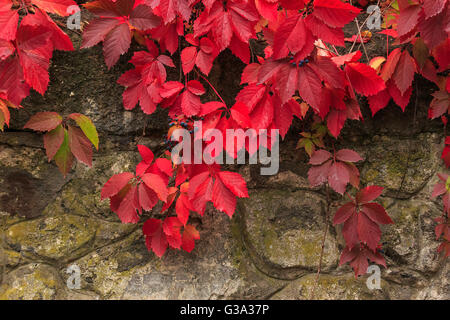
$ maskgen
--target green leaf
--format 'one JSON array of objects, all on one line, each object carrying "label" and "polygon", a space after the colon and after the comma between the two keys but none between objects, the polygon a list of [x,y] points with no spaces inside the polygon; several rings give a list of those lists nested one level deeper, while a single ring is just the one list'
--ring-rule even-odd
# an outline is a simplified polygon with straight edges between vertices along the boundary
[{"label": "green leaf", "polygon": [[82,114],[77,113],[73,113],[69,115],[69,118],[73,119],[81,129],[86,136],[91,142],[95,147],[98,151],[99,141],[98,134],[95,126],[91,120],[86,116]]},{"label": "green leaf", "polygon": [[70,170],[72,166],[73,160],[73,156],[70,150],[69,143],[69,139],[68,132],[65,128],[64,131],[64,138],[63,142],[54,157],[54,159],[59,169],[64,176],[65,177]]}]

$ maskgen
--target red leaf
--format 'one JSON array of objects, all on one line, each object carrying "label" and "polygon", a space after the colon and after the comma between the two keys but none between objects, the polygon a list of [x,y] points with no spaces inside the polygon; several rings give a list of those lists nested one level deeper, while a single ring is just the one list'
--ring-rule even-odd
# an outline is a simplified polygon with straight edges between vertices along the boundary
[{"label": "red leaf", "polygon": [[44,146],[46,150],[47,157],[49,162],[55,155],[61,146],[64,140],[64,136],[65,136],[63,127],[60,125],[54,129],[48,132],[44,135]]},{"label": "red leaf", "polygon": [[372,112],[372,116],[373,116],[379,111],[385,108],[389,102],[391,98],[388,89],[384,89],[376,94],[377,95],[368,96],[368,98],[369,106]]},{"label": "red leaf", "polygon": [[358,15],[361,10],[347,3],[344,3],[339,0],[314,0],[314,16],[318,18],[324,22],[331,27],[336,27],[341,28],[354,19]]},{"label": "red leaf", "polygon": [[149,211],[157,204],[158,200],[157,194],[143,183],[141,183],[138,187],[139,198],[139,202],[143,210]]},{"label": "red leaf", "polygon": [[434,186],[431,198],[433,199],[447,192],[447,191],[446,187],[444,183],[438,183]]},{"label": "red leaf", "polygon": [[103,50],[104,54],[105,60],[106,65],[110,68],[115,65],[121,55],[127,52],[130,46],[131,42],[131,35],[130,30],[127,24],[123,23],[115,27],[112,31],[107,34],[104,40]]},{"label": "red leaf", "polygon": [[158,175],[151,173],[147,173],[141,176],[141,178],[145,184],[157,194],[159,199],[164,202],[167,202],[168,192],[167,186],[163,179]]},{"label": "red leaf", "polygon": [[399,36],[403,36],[407,34],[411,31],[417,26],[422,8],[420,5],[412,5],[403,10],[400,10],[400,14],[398,19],[397,22],[397,28],[398,34]]},{"label": "red leaf", "polygon": [[316,187],[321,185],[327,181],[328,177],[329,170],[333,161],[330,160],[319,166],[313,166],[309,169],[308,174],[308,180],[310,184],[312,187]]},{"label": "red leaf", "polygon": [[422,7],[423,7],[426,19],[430,18],[440,13],[444,9],[445,5],[447,2],[447,0],[424,0]]},{"label": "red leaf", "polygon": [[116,212],[122,223],[126,224],[129,223],[137,223],[139,220],[139,215],[137,214],[137,210],[140,209],[137,188],[137,186],[132,186],[121,202]]},{"label": "red leaf", "polygon": [[311,157],[309,163],[313,165],[320,165],[332,157],[331,153],[325,150],[318,150],[314,152]]},{"label": "red leaf", "polygon": [[110,198],[115,195],[119,193],[129,182],[134,176],[135,175],[130,172],[126,172],[118,174],[117,174],[112,177],[106,182],[101,191],[101,200],[105,199],[106,198]]},{"label": "red leaf", "polygon": [[32,0],[33,4],[34,4],[43,10],[47,12],[57,14],[61,16],[69,16],[68,7],[75,5],[76,7],[77,3],[71,0]]},{"label": "red leaf", "polygon": [[85,164],[90,167],[92,167],[92,152],[93,154],[91,142],[89,140],[84,134],[82,130],[76,127],[68,126],[69,144],[70,149],[73,154],[77,159],[79,161]]},{"label": "red leaf", "polygon": [[379,224],[393,224],[393,222],[385,210],[380,204],[376,203],[367,203],[362,205],[360,210],[365,214],[373,221]]},{"label": "red leaf", "polygon": [[400,91],[392,80],[390,80],[387,84],[387,86],[389,93],[393,99],[396,104],[402,108],[403,112],[408,104],[409,104],[410,98],[412,94],[412,86],[402,95]]},{"label": "red leaf", "polygon": [[290,64],[282,64],[282,65],[276,75],[276,79],[275,86],[278,92],[281,99],[281,104],[285,103],[292,98],[297,88],[297,81],[298,77],[297,73],[299,68]]},{"label": "red leaf", "polygon": [[180,222],[184,225],[188,222],[190,211],[192,208],[191,204],[187,196],[188,195],[181,193],[176,203],[176,210],[177,216]]},{"label": "red leaf", "polygon": [[447,25],[448,17],[447,10],[443,10],[442,12],[428,19],[424,19],[420,22],[418,26],[418,30],[420,33],[421,37],[430,49],[433,49],[449,37],[444,26]]},{"label": "red leaf", "polygon": [[400,48],[395,48],[389,55],[387,60],[383,66],[381,73],[381,77],[384,81],[388,81],[391,77],[396,69],[397,65],[402,53]]},{"label": "red leaf", "polygon": [[139,152],[143,162],[147,163],[145,164],[150,164],[153,162],[154,156],[153,152],[147,147],[143,145],[137,145],[138,149]]},{"label": "red leaf", "polygon": [[196,63],[197,53],[197,48],[192,46],[193,47],[187,47],[181,52],[181,56],[182,66],[184,74],[186,74],[190,72],[194,67]]},{"label": "red leaf", "polygon": [[352,202],[348,202],[339,208],[335,214],[335,215],[333,219],[333,225],[341,224],[348,220],[353,214],[356,214],[356,207],[354,203]]},{"label": "red leaf", "polygon": [[82,49],[91,47],[104,40],[107,34],[119,24],[119,20],[112,18],[97,18],[90,21],[83,31],[82,45],[81,48]]},{"label": "red leaf", "polygon": [[234,214],[236,203],[236,197],[224,184],[221,179],[216,179],[213,187],[212,194],[212,201],[214,205],[217,209],[226,213],[230,218]]},{"label": "red leaf", "polygon": [[190,225],[186,225],[184,229],[182,240],[182,247],[184,251],[190,252],[194,249],[195,245],[195,240],[199,240],[200,239],[200,235],[198,231],[196,230],[194,226]]},{"label": "red leaf", "polygon": [[358,222],[357,224],[358,236],[361,241],[362,242],[367,244],[369,248],[375,251],[380,240],[381,236],[381,231],[378,225],[364,214],[360,212],[358,215]]},{"label": "red leaf", "polygon": [[309,15],[305,18],[305,22],[308,28],[312,33],[316,37],[328,43],[335,45],[341,46],[345,46],[344,35],[342,28],[336,28],[330,27],[325,24],[320,20],[313,15]]},{"label": "red leaf", "polygon": [[301,97],[311,106],[316,110],[320,110],[321,102],[321,95],[316,93],[322,92],[322,84],[320,80],[317,76],[315,72],[307,65],[302,67],[298,73],[298,89]]},{"label": "red leaf", "polygon": [[15,40],[16,36],[19,18],[19,15],[17,11],[11,11],[4,11],[0,12],[0,30],[2,30],[0,37],[0,39],[3,39],[8,41],[13,40]]},{"label": "red leaf", "polygon": [[233,172],[223,171],[218,173],[219,178],[221,179],[223,183],[228,189],[232,191],[235,196],[242,198],[248,198],[248,192],[245,181],[239,173]]},{"label": "red leaf", "polygon": [[130,24],[140,30],[144,31],[155,28],[159,26],[161,22],[160,18],[154,15],[152,11],[148,6],[144,5],[139,5],[134,8],[130,15],[130,21],[129,19]]},{"label": "red leaf", "polygon": [[359,245],[358,230],[357,228],[358,224],[358,214],[354,213],[356,214],[351,215],[351,217],[346,220],[343,226],[342,232],[347,246],[351,249],[354,247]]},{"label": "red leaf", "polygon": [[379,197],[382,193],[384,189],[383,187],[377,186],[367,186],[367,187],[363,189],[359,192],[358,193],[356,197],[358,203],[361,204],[367,203],[372,201]]},{"label": "red leaf", "polygon": [[392,78],[395,82],[402,95],[405,93],[412,84],[414,78],[414,74],[416,71],[416,67],[415,63],[413,59],[405,49],[400,57],[394,73],[392,76]]},{"label": "red leaf", "polygon": [[356,162],[363,161],[363,158],[356,152],[352,150],[348,149],[340,149],[336,154],[336,158],[341,161],[348,162]]},{"label": "red leaf", "polygon": [[360,63],[348,63],[345,69],[353,88],[355,89],[355,91],[365,96],[373,95],[384,89],[386,87],[384,81],[379,77],[374,69],[367,65]]},{"label": "red leaf", "polygon": [[30,118],[28,122],[25,124],[24,129],[26,128],[31,129],[37,131],[50,131],[56,128],[56,127],[62,123],[62,118],[58,113],[54,112],[39,112]]},{"label": "red leaf", "polygon": [[339,162],[334,162],[330,168],[328,175],[328,181],[332,189],[341,194],[344,194],[346,187],[350,180],[349,172],[348,171],[344,164]]},{"label": "red leaf", "polygon": [[275,34],[274,39],[273,51],[274,51],[273,57],[276,59],[287,57],[290,53],[295,54],[300,51],[306,46],[306,42],[313,40],[311,36],[307,34],[311,33],[306,27],[304,20],[300,14],[287,18],[281,25],[280,25]]}]

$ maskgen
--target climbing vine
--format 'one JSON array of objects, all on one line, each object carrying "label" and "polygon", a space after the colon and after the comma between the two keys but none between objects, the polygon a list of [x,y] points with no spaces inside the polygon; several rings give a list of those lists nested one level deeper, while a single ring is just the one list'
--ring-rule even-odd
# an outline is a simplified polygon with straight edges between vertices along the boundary
[{"label": "climbing vine", "polygon": [[[189,221],[194,212],[202,216],[208,202],[231,218],[235,212],[237,199],[249,197],[245,180],[236,172],[224,171],[222,166],[203,157],[179,163],[171,159],[171,152],[181,141],[172,138],[177,129],[187,129],[195,144],[199,143],[213,159],[222,151],[235,160],[243,147],[252,156],[261,148],[273,149],[278,139],[271,130],[277,129],[281,138],[285,137],[295,117],[305,122],[315,119],[310,131],[303,131],[298,146],[310,156],[308,178],[312,187],[324,186],[349,199],[334,213],[333,224],[341,224],[346,245],[341,256],[341,264],[350,263],[356,276],[366,273],[369,261],[386,266],[380,250],[381,232],[380,225],[393,223],[384,208],[375,201],[384,191],[380,186],[361,186],[357,164],[364,159],[357,153],[348,149],[335,150],[334,144],[348,120],[363,120],[360,100],[366,100],[373,116],[392,101],[404,111],[411,99],[414,79],[417,73],[434,84],[435,90],[429,109],[429,119],[441,118],[445,128],[449,109],[450,79],[448,72],[450,61],[450,0],[387,0],[383,1],[295,0],[96,0],[82,6],[95,16],[83,28],[82,50],[102,43],[105,63],[111,69],[134,41],[139,48],[129,62],[134,66],[116,81],[124,87],[123,103],[125,110],[132,110],[138,105],[144,114],[151,115],[158,107],[169,110],[170,126],[166,139],[167,151],[156,157],[147,146],[137,145],[142,159],[134,172],[119,173],[110,178],[101,191],[101,199],[109,199],[111,209],[123,223],[139,223],[143,211],[151,211],[159,201],[163,202],[162,219],[150,218],[143,223],[146,246],[160,257],[170,248],[192,251],[201,235]],[[54,50],[74,50],[71,41],[53,18],[68,15],[68,8],[77,4],[71,0],[0,0],[0,127],[9,126],[11,108],[20,110],[22,101],[33,90],[44,95],[49,83],[48,67]],[[70,171],[74,158],[88,166],[92,165],[92,145],[98,150],[99,142],[95,126],[88,117],[75,113],[65,117],[47,110],[32,116],[24,128],[45,132],[44,144],[49,161],[54,160],[64,176]],[[243,86],[232,105],[227,104],[208,79],[214,62],[223,50],[229,50],[246,65],[240,77]],[[387,39],[386,56],[369,57],[365,45],[373,34],[363,29],[376,10],[361,23],[358,17],[369,3],[377,5],[383,21],[381,34]],[[432,196],[443,196],[444,213],[436,222],[436,237],[443,242],[438,250],[450,254],[450,226],[448,218],[450,207],[450,178],[442,173]],[[225,135],[227,129],[255,130],[256,135],[236,143],[223,139],[221,151],[211,147],[215,140],[207,135],[208,129],[216,129]],[[350,23],[356,24],[357,34],[350,38],[345,38],[343,28]],[[168,80],[167,69],[179,69],[179,81]],[[450,166],[448,137],[441,158]],[[207,102],[205,86],[214,92],[216,99]],[[263,52],[255,51],[255,40],[266,43]],[[202,124],[203,130],[197,130],[195,122]]]}]

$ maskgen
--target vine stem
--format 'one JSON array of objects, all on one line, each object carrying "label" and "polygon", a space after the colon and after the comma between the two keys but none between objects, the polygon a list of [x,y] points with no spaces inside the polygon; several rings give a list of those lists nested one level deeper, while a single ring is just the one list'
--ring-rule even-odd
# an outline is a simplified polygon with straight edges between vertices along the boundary
[{"label": "vine stem", "polygon": [[324,235],[322,240],[320,256],[318,269],[316,274],[314,286],[313,287],[311,296],[311,300],[314,300],[317,287],[318,287],[319,280],[322,267],[324,251],[326,238],[327,236],[329,226],[328,225],[329,216],[331,203],[328,183],[326,186],[327,210],[326,208],[325,219],[325,226]]},{"label": "vine stem", "polygon": [[220,99],[225,106],[227,106],[224,100],[221,96],[217,91],[214,86],[210,83],[208,79],[201,74],[195,69],[194,69],[196,72],[198,76],[199,76],[206,81],[211,88],[212,88],[215,93]]}]

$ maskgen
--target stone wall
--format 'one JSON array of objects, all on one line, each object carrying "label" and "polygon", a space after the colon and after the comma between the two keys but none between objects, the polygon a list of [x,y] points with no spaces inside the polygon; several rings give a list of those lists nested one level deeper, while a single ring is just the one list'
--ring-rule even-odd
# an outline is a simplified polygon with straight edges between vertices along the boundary
[{"label": "stone wall", "polygon": [[[67,53],[56,53],[51,70],[51,84],[46,96],[32,95],[24,104],[27,111],[13,112],[11,129],[0,135],[0,299],[310,299],[317,268],[323,232],[329,229],[325,245],[323,269],[316,295],[320,299],[450,299],[450,264],[437,255],[433,220],[442,210],[440,202],[429,199],[433,184],[437,182],[436,173],[445,171],[440,160],[444,137],[439,123],[426,120],[430,89],[417,78],[419,91],[404,115],[395,105],[383,110],[373,119],[366,113],[364,123],[352,123],[345,128],[340,147],[351,147],[366,159],[359,166],[364,184],[378,184],[386,188],[381,200],[396,224],[383,227],[384,249],[388,267],[382,271],[381,289],[370,291],[366,285],[366,277],[355,279],[349,266],[338,267],[339,253],[344,244],[341,230],[325,221],[325,198],[323,190],[310,188],[306,178],[308,166],[306,156],[295,150],[300,124],[296,124],[281,147],[281,171],[275,176],[261,177],[257,166],[234,166],[246,179],[250,190],[250,198],[239,203],[233,219],[209,207],[203,218],[195,216],[193,222],[200,231],[201,237],[192,253],[169,250],[161,260],[146,250],[141,230],[142,225],[123,225],[109,209],[107,201],[100,202],[100,189],[109,177],[124,170],[132,170],[140,158],[135,150],[137,142],[149,145],[155,152],[162,149],[161,140],[168,118],[163,111],[145,118],[140,111],[124,111],[121,101],[122,88],[114,83],[119,75],[130,66],[126,64],[129,54],[109,72],[103,64],[100,46],[92,49]],[[44,110],[64,113],[81,112],[91,117],[99,130],[101,142],[100,151],[94,155],[93,169],[77,164],[65,180],[59,173],[55,165],[46,161],[41,135],[21,130],[29,115]],[[225,52],[214,67],[211,79],[230,104],[239,85],[240,63]],[[72,290],[67,287],[67,268],[74,264],[81,269],[81,290]],[[75,46],[80,44],[79,34],[71,33]]]}]

